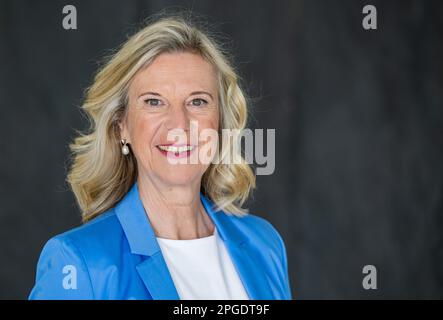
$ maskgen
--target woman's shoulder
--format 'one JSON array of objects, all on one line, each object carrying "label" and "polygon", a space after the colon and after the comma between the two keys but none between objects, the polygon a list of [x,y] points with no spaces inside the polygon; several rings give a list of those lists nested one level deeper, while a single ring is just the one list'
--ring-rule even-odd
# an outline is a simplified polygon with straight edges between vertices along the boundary
[{"label": "woman's shoulder", "polygon": [[81,226],[72,229],[52,237],[45,243],[41,251],[37,265],[36,276],[36,283],[29,297],[31,299],[58,299],[62,298],[71,299],[90,299],[94,297],[93,287],[91,279],[91,270],[95,270],[102,263],[107,263],[111,264],[119,259],[118,251],[122,245],[119,224],[112,209],[100,216]]},{"label": "woman's shoulder", "polygon": [[84,241],[90,243],[93,238],[95,238],[98,240],[110,237],[111,236],[110,232],[118,230],[120,226],[113,207],[105,212],[93,219],[79,226],[73,228],[57,235],[54,238],[61,240],[65,239],[69,241],[73,241],[77,243],[80,243]]},{"label": "woman's shoulder", "polygon": [[89,252],[100,252],[97,250],[103,250],[107,247],[111,246],[114,239],[119,238],[117,236],[122,232],[120,225],[113,209],[109,209],[109,210],[90,221],[80,226],[76,227],[54,236],[48,240],[45,246],[57,245],[61,245],[65,248],[69,248],[73,247],[77,250],[81,251],[82,254],[87,256]]}]

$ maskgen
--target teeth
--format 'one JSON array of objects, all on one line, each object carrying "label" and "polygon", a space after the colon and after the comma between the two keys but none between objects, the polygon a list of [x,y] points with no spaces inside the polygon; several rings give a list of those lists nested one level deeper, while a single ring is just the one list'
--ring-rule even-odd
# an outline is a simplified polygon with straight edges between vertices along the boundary
[{"label": "teeth", "polygon": [[158,147],[162,150],[164,151],[177,153],[186,152],[191,150],[195,147],[193,146],[179,146],[181,147],[173,146],[169,146],[159,145]]}]

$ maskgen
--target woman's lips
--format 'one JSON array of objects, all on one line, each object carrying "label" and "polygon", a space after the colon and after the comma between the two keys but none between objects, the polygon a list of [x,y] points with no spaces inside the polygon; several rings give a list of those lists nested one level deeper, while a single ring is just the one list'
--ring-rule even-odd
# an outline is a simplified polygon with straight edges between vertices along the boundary
[{"label": "woman's lips", "polygon": [[170,157],[174,159],[189,157],[196,148],[196,146],[187,144],[161,144],[163,145],[158,145],[156,146],[160,153],[167,157]]}]

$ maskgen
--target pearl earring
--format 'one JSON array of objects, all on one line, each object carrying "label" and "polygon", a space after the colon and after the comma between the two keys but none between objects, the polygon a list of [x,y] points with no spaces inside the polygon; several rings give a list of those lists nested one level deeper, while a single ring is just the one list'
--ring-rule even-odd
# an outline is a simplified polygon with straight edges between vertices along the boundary
[{"label": "pearl earring", "polygon": [[128,155],[129,153],[129,148],[127,144],[126,139],[122,139],[121,142],[123,145],[121,151],[122,149],[122,154],[124,155]]}]

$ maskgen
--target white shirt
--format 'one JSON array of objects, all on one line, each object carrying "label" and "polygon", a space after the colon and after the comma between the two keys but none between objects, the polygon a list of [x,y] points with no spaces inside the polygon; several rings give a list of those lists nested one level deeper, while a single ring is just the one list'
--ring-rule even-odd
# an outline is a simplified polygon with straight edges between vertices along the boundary
[{"label": "white shirt", "polygon": [[181,300],[196,300],[200,299],[215,300],[223,299],[230,300],[248,300],[249,298],[226,248],[215,227],[214,235],[202,238],[187,240],[175,240],[156,237],[178,293]]}]

